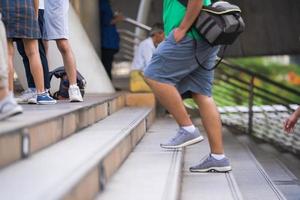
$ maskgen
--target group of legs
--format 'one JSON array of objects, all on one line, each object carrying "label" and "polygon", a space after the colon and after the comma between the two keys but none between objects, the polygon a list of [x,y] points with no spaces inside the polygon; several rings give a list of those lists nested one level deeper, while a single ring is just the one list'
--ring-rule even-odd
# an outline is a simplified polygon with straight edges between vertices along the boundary
[{"label": "group of legs", "polygon": [[[193,93],[193,98],[197,104],[199,108],[199,114],[200,114],[203,126],[207,134],[211,151],[211,154],[217,157],[220,155],[220,160],[224,159],[224,151],[222,139],[222,126],[219,113],[212,97],[209,97],[204,95]],[[190,118],[185,107],[183,105],[181,96],[177,89],[174,86],[156,81],[155,80],[147,79],[147,83],[149,84],[156,96],[159,101],[168,111],[173,116],[177,123],[181,127],[193,127],[193,123]],[[174,149],[175,148],[181,148],[186,146],[195,144],[203,140],[203,138],[201,135],[197,135],[189,140],[181,139],[180,140],[177,134],[175,137],[165,144],[161,144],[161,147],[166,148]],[[190,170],[195,172],[218,171],[220,172],[232,170],[229,165],[211,166],[202,166],[203,162],[198,165],[190,168]],[[174,143],[174,139],[179,139],[179,140]],[[207,157],[210,159],[212,157]]]},{"label": "group of legs", "polygon": [[[35,95],[36,91],[38,92],[39,85],[34,84],[36,83],[34,77],[36,77],[33,72],[32,66],[30,60],[34,60],[40,57],[41,62],[42,66],[43,80],[36,81],[39,83],[43,81],[44,85],[43,86],[47,93],[50,89],[50,83],[49,70],[47,56],[47,50],[45,46],[47,46],[47,42],[39,38],[38,45],[38,49],[29,49],[29,53],[26,52],[26,47],[22,41],[17,41],[18,50],[23,59],[26,74],[28,89],[24,91],[22,95],[16,98],[18,103],[27,103],[34,104],[38,103],[36,100]],[[56,39],[56,44],[62,56],[63,61],[70,85],[69,93],[69,97],[71,102],[79,102],[83,101],[81,94],[77,94],[76,84],[77,84],[76,79],[77,75],[75,59],[70,45],[68,40],[64,39]],[[12,58],[14,56],[14,52],[13,46],[8,56]],[[35,55],[35,58],[31,58],[31,55]],[[75,86],[75,91],[71,89]]]},{"label": "group of legs", "polygon": [[[69,97],[71,102],[79,102],[83,101],[80,91],[77,85],[77,73],[75,60],[68,38],[68,17],[69,1],[60,0],[50,1],[45,1],[45,7],[37,9],[36,1],[21,0],[23,1],[1,1],[0,7],[0,11],[4,25],[2,24],[1,38],[2,38],[1,44],[3,61],[1,63],[3,68],[7,68],[7,78],[4,76],[7,83],[2,85],[8,88],[3,90],[8,94],[2,96],[10,96],[10,99],[6,98],[7,102],[0,101],[0,114],[4,116],[10,116],[8,110],[13,110],[11,105],[18,109],[18,113],[23,111],[16,103],[13,97],[14,66],[13,62],[15,54],[13,42],[16,42],[19,52],[23,58],[29,90],[32,94],[28,95],[26,100],[22,99],[22,103],[55,104],[56,100],[51,97],[48,92],[50,88],[49,71],[47,57],[47,40],[54,40],[62,56],[64,65],[69,81]],[[1,93],[4,93],[1,88]]]}]

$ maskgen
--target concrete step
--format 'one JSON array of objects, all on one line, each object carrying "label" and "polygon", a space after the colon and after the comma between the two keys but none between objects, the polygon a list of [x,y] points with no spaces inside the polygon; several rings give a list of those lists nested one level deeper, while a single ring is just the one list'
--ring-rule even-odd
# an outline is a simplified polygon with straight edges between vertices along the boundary
[{"label": "concrete step", "polygon": [[195,165],[199,163],[204,157],[208,155],[210,151],[207,137],[204,133],[203,129],[199,128],[205,138],[205,140],[198,144],[192,146],[186,147],[185,152],[185,158],[183,172],[182,191],[181,196],[181,200],[218,200],[242,200],[243,198],[234,176],[232,172],[224,173],[191,173],[189,170],[190,167]]},{"label": "concrete step", "polygon": [[166,141],[176,133],[177,126],[173,119],[167,118],[160,119],[159,118],[155,122],[141,142],[134,151],[130,155],[126,161],[116,174],[112,178],[105,189],[104,192],[98,195],[97,200],[115,200],[119,199],[126,200],[156,200],[160,199],[165,200],[177,200],[180,192],[181,176],[183,160],[183,150],[170,151],[160,148],[160,142]]},{"label": "concrete step", "polygon": [[43,106],[37,105],[23,105],[24,111],[23,115],[18,115],[0,123],[0,169],[16,161],[27,157],[40,150],[57,142],[90,125],[108,116],[125,106],[125,93],[117,93],[115,94],[91,95],[86,95],[84,103],[70,103],[66,101],[61,101],[56,105]]},{"label": "concrete step", "polygon": [[279,189],[266,172],[264,168],[249,149],[249,148],[239,141],[229,130],[230,129],[225,128],[223,133],[224,143],[226,154],[230,158],[233,167],[233,171],[232,171],[241,193],[245,199],[260,199],[263,197],[264,200],[281,200],[286,199],[285,197]]},{"label": "concrete step", "polygon": [[236,135],[236,137],[240,142],[248,147],[258,161],[262,166],[272,181],[276,186],[283,194],[287,199],[292,200],[299,200],[300,194],[300,159],[294,155],[290,153],[282,151],[283,150],[279,148],[274,146],[267,143],[258,142],[254,140],[250,137],[246,135]]},{"label": "concrete step", "polygon": [[224,144],[226,155],[230,159],[233,170],[231,172],[222,174],[216,173],[190,173],[188,170],[189,167],[196,164],[205,156],[210,152],[207,139],[198,145],[186,148],[185,164],[181,200],[208,199],[220,200],[255,199],[273,200],[278,199],[285,199],[285,197],[279,189],[274,183],[249,149],[236,138],[228,129],[224,128],[223,132]]},{"label": "concrete step", "polygon": [[0,171],[0,199],[21,200],[73,199],[78,200],[94,198],[97,193],[105,186],[107,182],[119,167],[142,137],[154,119],[154,112],[152,108],[140,108],[126,107],[95,124],[83,130],[69,138],[39,152],[30,157],[5,168]]}]

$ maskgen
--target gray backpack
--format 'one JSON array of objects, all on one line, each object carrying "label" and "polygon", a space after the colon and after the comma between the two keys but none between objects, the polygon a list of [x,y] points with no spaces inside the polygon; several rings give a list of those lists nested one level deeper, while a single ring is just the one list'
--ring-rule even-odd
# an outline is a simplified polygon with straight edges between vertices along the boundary
[{"label": "gray backpack", "polygon": [[[203,6],[202,10],[201,10],[200,14],[194,23],[194,26],[201,35],[212,45],[228,45],[232,44],[245,29],[245,24],[241,16],[241,9],[237,6],[229,3],[225,1],[218,1],[208,6]],[[185,6],[187,6],[188,0],[177,0]]]},{"label": "gray backpack", "polygon": [[[213,46],[218,45],[224,45],[223,52],[221,57],[215,66],[209,69],[203,66],[198,59],[195,55],[196,62],[197,60],[198,65],[206,70],[211,71],[215,69],[221,62],[224,56],[227,46],[232,44],[245,29],[245,24],[241,16],[241,11],[239,7],[235,5],[229,3],[225,1],[218,1],[208,6],[203,6],[203,7],[198,17],[195,21],[193,26],[206,41]],[[178,0],[182,5],[187,6],[188,0]],[[197,48],[197,42],[195,42],[195,51]]]}]

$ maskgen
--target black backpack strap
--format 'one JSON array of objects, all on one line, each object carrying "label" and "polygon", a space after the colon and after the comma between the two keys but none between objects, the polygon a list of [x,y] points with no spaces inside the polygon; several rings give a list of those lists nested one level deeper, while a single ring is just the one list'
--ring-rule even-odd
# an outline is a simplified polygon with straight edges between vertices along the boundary
[{"label": "black backpack strap", "polygon": [[[197,39],[194,39],[195,54],[195,58],[198,65],[202,68],[208,71],[212,71],[217,68],[219,64],[220,64],[224,57],[226,49],[227,49],[228,45],[224,45],[223,47],[223,51],[221,56],[220,57],[219,61],[215,64],[215,66],[210,69],[207,68],[202,65],[202,62],[201,64],[197,56]],[[192,35],[194,35],[193,32]]]},{"label": "black backpack strap", "polygon": [[202,68],[208,71],[214,71],[212,70],[216,69],[223,59],[227,48],[229,46],[227,45],[223,46],[223,51],[221,56],[220,57],[219,61],[210,69],[209,69],[202,65],[202,62],[201,64],[197,56],[197,40],[194,40],[195,48],[195,58],[198,65]]},{"label": "black backpack strap", "polygon": [[[197,54],[197,41],[198,40],[194,39],[195,53],[195,58],[198,65],[204,69],[208,71],[212,71],[212,70],[216,69],[223,59],[224,57],[225,52],[227,48],[227,46],[226,44],[223,48],[223,52],[221,56],[219,61],[217,63],[213,68],[209,69],[203,66],[198,59]],[[184,6],[187,7],[188,3],[188,0],[176,0],[179,2]],[[207,6],[203,6],[204,8]],[[213,23],[212,25],[214,25]],[[209,30],[208,28],[207,30]]]},{"label": "black backpack strap", "polygon": [[188,3],[188,0],[178,0],[178,2],[179,2],[186,7],[187,7]]}]

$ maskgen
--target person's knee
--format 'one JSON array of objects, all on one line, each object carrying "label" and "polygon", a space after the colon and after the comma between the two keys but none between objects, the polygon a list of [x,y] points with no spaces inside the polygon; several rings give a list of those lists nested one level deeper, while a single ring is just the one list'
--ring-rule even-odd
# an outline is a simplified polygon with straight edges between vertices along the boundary
[{"label": "person's knee", "polygon": [[206,103],[211,103],[215,101],[213,100],[212,96],[202,95],[204,94],[193,93],[192,95],[194,99],[198,102],[202,104],[204,103],[208,104]]},{"label": "person's knee", "polygon": [[147,84],[151,87],[156,83],[156,81],[147,77],[144,76],[144,79]]},{"label": "person's knee", "polygon": [[57,46],[60,52],[65,55],[66,54],[70,52],[71,50],[70,45],[68,41],[69,40],[57,40]]},{"label": "person's knee", "polygon": [[29,58],[31,58],[39,55],[39,53],[38,49],[34,48],[25,48],[26,56]]},{"label": "person's knee", "polygon": [[11,48],[9,44],[7,51],[7,55],[9,56],[9,59],[13,57],[14,55],[14,49],[12,46]]}]

